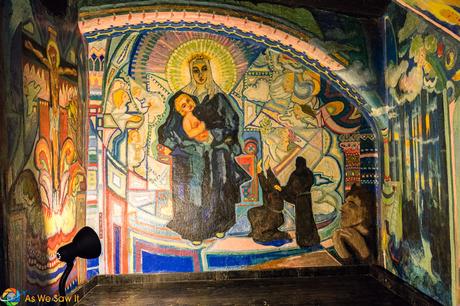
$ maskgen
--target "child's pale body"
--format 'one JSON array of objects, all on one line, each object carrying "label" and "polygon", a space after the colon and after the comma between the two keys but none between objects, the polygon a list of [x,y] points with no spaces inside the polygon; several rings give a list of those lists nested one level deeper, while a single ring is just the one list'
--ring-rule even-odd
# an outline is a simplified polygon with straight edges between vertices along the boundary
[{"label": "child's pale body", "polygon": [[182,126],[184,130],[188,137],[200,142],[210,142],[210,136],[209,132],[206,128],[205,123],[197,118],[193,115],[193,111],[196,105],[192,98],[186,94],[181,94],[176,98],[175,103],[175,107],[179,114],[183,116]]}]

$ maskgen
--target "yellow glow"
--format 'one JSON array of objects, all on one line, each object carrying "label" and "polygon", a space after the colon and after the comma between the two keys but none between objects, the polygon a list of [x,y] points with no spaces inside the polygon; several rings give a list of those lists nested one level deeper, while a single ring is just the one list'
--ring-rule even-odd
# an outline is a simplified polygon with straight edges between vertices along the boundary
[{"label": "yellow glow", "polygon": [[172,91],[177,91],[189,84],[190,80],[189,62],[198,54],[203,55],[210,59],[211,70],[213,78],[216,83],[225,93],[229,93],[232,89],[236,81],[237,72],[234,60],[230,52],[226,47],[211,39],[195,39],[186,42],[179,46],[171,55],[166,66],[166,77]]},{"label": "yellow glow", "polygon": [[327,104],[326,108],[329,113],[330,114],[334,116],[339,114],[343,111],[344,107],[344,106],[343,102],[339,101],[334,101],[327,103]]},{"label": "yellow glow", "polygon": [[317,73],[307,69],[305,73],[309,75],[311,78],[313,82],[314,87],[313,85],[312,95],[318,95],[321,89],[321,85],[320,87],[321,82],[320,75]]},{"label": "yellow glow", "polygon": [[458,0],[432,0],[428,1],[424,0],[406,0],[407,3],[414,6],[426,11],[430,12],[432,14],[437,18],[453,25],[457,25],[460,24],[460,14],[454,8],[459,6]]},{"label": "yellow glow", "polygon": [[452,80],[456,81],[460,81],[460,69],[459,69],[452,78]]},{"label": "yellow glow", "polygon": [[411,149],[410,148],[410,140],[406,139],[405,142],[406,151],[407,150]]},{"label": "yellow glow", "polygon": [[427,135],[430,134],[430,118],[428,114],[425,115],[426,132]]}]

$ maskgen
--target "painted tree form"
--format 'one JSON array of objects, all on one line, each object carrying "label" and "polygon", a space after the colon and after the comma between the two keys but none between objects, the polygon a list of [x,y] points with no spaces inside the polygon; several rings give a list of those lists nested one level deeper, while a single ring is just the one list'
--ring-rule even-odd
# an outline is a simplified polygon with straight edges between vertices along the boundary
[{"label": "painted tree form", "polygon": [[448,147],[449,131],[444,123],[448,118],[448,104],[457,99],[458,93],[458,67],[456,42],[446,35],[440,35],[423,20],[411,12],[406,13],[390,7],[390,18],[388,22],[387,44],[388,62],[385,72],[386,85],[389,96],[387,110],[389,114],[389,129],[383,132],[385,158],[382,215],[382,241],[387,267],[425,292],[446,304],[450,303],[451,281],[451,243],[449,237],[449,188],[446,180],[449,176],[449,161],[446,152]]}]

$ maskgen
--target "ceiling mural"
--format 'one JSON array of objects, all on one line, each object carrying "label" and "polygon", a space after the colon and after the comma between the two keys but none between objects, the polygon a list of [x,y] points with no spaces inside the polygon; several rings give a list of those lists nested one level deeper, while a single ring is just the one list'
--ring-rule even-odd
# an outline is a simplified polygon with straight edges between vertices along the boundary
[{"label": "ceiling mural", "polygon": [[[385,127],[387,119],[384,112],[378,111],[382,106],[381,96],[377,92],[374,73],[368,58],[366,43],[357,33],[362,33],[362,27],[354,23],[354,19],[334,17],[335,27],[330,24],[324,25],[324,31],[314,34],[307,31],[293,34],[291,29],[280,22],[274,27],[271,20],[256,21],[235,14],[231,15],[226,11],[221,13],[202,11],[196,8],[184,8],[180,11],[159,11],[152,7],[147,10],[126,13],[114,11],[111,16],[103,17],[92,17],[90,13],[83,14],[80,23],[80,27],[88,41],[92,41],[122,35],[127,33],[147,31],[151,32],[172,30],[179,31],[191,31],[211,33],[248,41],[252,41],[256,44],[285,53],[319,73],[334,83],[334,87],[338,88],[356,104],[367,118],[374,117],[376,124]],[[348,41],[344,41],[339,33],[344,26],[354,29],[349,33]],[[318,13],[320,19],[327,18]],[[148,21],[155,20],[154,24]],[[350,45],[356,42],[358,45]]]}]

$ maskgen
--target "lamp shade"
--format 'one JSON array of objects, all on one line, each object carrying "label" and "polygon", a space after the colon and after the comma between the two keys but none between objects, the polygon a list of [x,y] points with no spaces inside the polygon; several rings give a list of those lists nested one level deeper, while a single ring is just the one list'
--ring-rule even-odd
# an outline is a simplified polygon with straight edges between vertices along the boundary
[{"label": "lamp shade", "polygon": [[86,226],[81,229],[76,235],[72,241],[72,242],[58,249],[57,254],[58,259],[66,263],[73,262],[76,257],[88,259],[95,258],[99,257],[101,253],[101,244],[98,236],[95,231],[91,228]]}]

